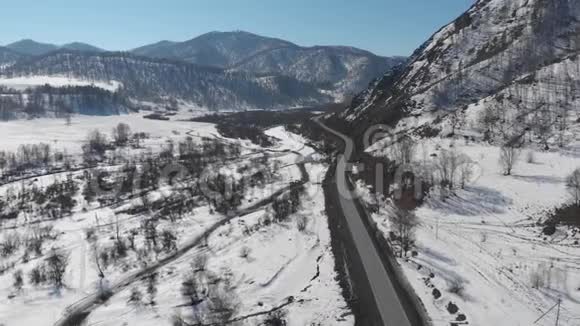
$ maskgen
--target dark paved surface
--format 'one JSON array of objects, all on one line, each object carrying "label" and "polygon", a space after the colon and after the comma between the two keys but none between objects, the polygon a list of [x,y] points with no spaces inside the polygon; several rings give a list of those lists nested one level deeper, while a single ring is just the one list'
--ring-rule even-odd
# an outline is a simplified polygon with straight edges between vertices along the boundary
[{"label": "dark paved surface", "polygon": [[346,177],[346,173],[348,166],[348,160],[352,154],[353,150],[353,142],[347,137],[327,127],[317,120],[321,127],[333,134],[341,138],[345,144],[345,154],[339,157],[335,173],[336,185],[338,188],[340,205],[346,218],[353,240],[362,263],[368,280],[371,286],[374,298],[382,320],[384,325],[389,326],[412,326],[408,318],[402,303],[393,285],[390,277],[384,266],[380,256],[355,205]]}]

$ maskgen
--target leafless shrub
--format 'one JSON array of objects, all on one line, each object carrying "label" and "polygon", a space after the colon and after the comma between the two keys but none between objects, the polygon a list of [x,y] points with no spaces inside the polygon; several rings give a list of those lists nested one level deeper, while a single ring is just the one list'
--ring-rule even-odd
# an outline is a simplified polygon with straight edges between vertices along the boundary
[{"label": "leafless shrub", "polygon": [[237,297],[235,293],[232,289],[225,289],[221,287],[217,287],[210,292],[212,294],[209,299],[209,307],[213,317],[214,322],[218,323],[224,323],[229,321],[234,316],[237,311],[239,305]]},{"label": "leafless shrub", "polygon": [[486,243],[488,238],[487,233],[483,232],[480,235],[480,242],[482,243]]},{"label": "leafless shrub", "polygon": [[85,229],[85,233],[86,239],[87,241],[92,242],[96,240],[96,228],[94,227],[89,227]]},{"label": "leafless shrub", "polygon": [[526,162],[530,164],[534,164],[535,162],[535,153],[534,151],[530,149],[527,153],[526,156]]},{"label": "leafless shrub", "polygon": [[463,296],[465,288],[464,280],[463,279],[458,277],[451,280],[448,285],[448,291],[461,297]]},{"label": "leafless shrub", "polygon": [[23,274],[21,270],[16,270],[18,271],[14,272],[13,277],[14,280],[13,285],[16,291],[19,292],[22,288],[24,283],[23,278]]},{"label": "leafless shrub", "polygon": [[161,238],[163,249],[168,253],[172,251],[177,249],[177,237],[172,231],[168,230],[163,230],[161,234]]},{"label": "leafless shrub", "polygon": [[141,291],[137,287],[133,287],[131,290],[131,292],[127,302],[130,304],[137,305],[141,305],[142,303],[143,295]]},{"label": "leafless shrub", "polygon": [[545,281],[546,271],[544,267],[542,266],[538,266],[537,269],[533,270],[530,275],[530,281],[532,288],[537,289],[543,288],[545,285]]},{"label": "leafless shrub", "polygon": [[195,257],[195,258],[193,262],[193,268],[194,272],[206,271],[208,259],[207,255],[202,253]]},{"label": "leafless shrub", "polygon": [[283,309],[279,309],[268,314],[266,318],[264,319],[263,324],[265,326],[283,326],[287,325],[287,311]]},{"label": "leafless shrub", "polygon": [[177,314],[174,314],[171,319],[171,325],[174,326],[183,326],[187,325],[181,316]]},{"label": "leafless shrub", "polygon": [[47,278],[45,269],[43,265],[39,265],[33,268],[32,268],[30,272],[29,273],[29,279],[31,284],[37,286],[45,282],[46,282]]},{"label": "leafless shrub", "polygon": [[469,162],[463,162],[460,166],[460,185],[462,189],[464,189],[473,176],[474,172],[473,168],[475,167]]},{"label": "leafless shrub", "polygon": [[302,214],[301,214],[297,216],[297,218],[296,222],[297,228],[300,232],[304,232],[306,230],[308,223],[308,217]]},{"label": "leafless shrub", "polygon": [[204,300],[206,295],[206,292],[197,276],[192,273],[184,279],[182,283],[181,292],[184,298],[188,301],[190,305],[194,307]]},{"label": "leafless shrub", "polygon": [[251,254],[251,249],[249,247],[245,246],[243,246],[240,250],[240,257],[246,259],[248,259],[250,254]]},{"label": "leafless shrub", "polygon": [[7,257],[11,255],[15,252],[20,248],[21,242],[19,234],[15,233],[11,233],[6,235],[4,239],[0,244],[0,255],[3,257]]},{"label": "leafless shrub", "polygon": [[157,289],[158,281],[158,273],[154,273],[146,277],[146,288],[149,298],[149,304],[153,306],[154,305],[156,305],[156,300],[155,302],[156,295],[158,291]]}]

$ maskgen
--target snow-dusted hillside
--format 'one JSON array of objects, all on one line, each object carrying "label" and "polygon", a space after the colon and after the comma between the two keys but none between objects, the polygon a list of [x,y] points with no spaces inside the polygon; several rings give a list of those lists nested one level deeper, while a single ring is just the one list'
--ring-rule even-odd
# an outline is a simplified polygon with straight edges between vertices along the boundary
[{"label": "snow-dusted hillside", "polygon": [[[278,39],[265,37],[245,32],[211,32],[184,42],[162,41],[123,53],[107,52],[89,44],[77,42],[61,45],[41,43],[31,40],[24,40],[10,44],[0,50],[0,78],[4,80],[40,80],[46,77],[52,78],[50,85],[62,84],[54,78],[71,78],[67,85],[79,86],[74,80],[89,81],[97,86],[109,83],[123,85],[123,94],[136,101],[157,102],[164,106],[169,98],[213,110],[230,111],[252,109],[283,109],[291,107],[316,105],[342,100],[366,87],[369,82],[405,60],[399,57],[385,58],[356,48],[333,46],[301,47],[290,42]],[[14,85],[21,88],[29,83],[22,82]],[[13,86],[11,81],[6,81],[7,86]]]},{"label": "snow-dusted hillside", "polygon": [[37,42],[33,40],[29,39],[24,39],[7,45],[5,47],[23,55],[33,55],[31,56],[42,55],[56,50],[59,48],[57,45],[46,43]]},{"label": "snow-dusted hillside", "polygon": [[0,70],[1,72],[2,68],[14,63],[15,62],[23,56],[5,47],[0,47]]},{"label": "snow-dusted hillside", "polygon": [[185,42],[171,42],[165,41],[135,49],[131,52],[142,56],[180,60],[201,65],[223,68],[233,71],[241,71],[257,74],[271,74],[287,76],[332,91],[340,97],[357,92],[367,87],[368,83],[393,67],[404,62],[406,58],[396,57],[390,58],[377,56],[367,51],[349,47],[329,46],[302,47],[287,41],[262,36],[242,31],[234,32],[211,32]]},{"label": "snow-dusted hillside", "polygon": [[187,41],[181,42],[174,42],[164,41],[134,49],[131,52],[138,55],[155,58],[161,58],[179,60],[200,65],[224,68],[229,67],[240,61],[253,56],[261,52],[279,48],[294,47],[295,45],[287,41],[274,38],[265,37],[242,31],[226,32],[216,32],[218,31],[204,34]]},{"label": "snow-dusted hillside", "polygon": [[[374,123],[398,124],[401,129],[414,128],[434,121],[438,123],[440,117],[463,110],[467,105],[479,103],[489,107],[499,106],[506,116],[501,122],[509,125],[510,121],[532,119],[539,106],[552,109],[555,113],[564,106],[571,108],[575,107],[579,79],[577,53],[580,47],[576,30],[580,27],[580,2],[564,0],[547,1],[539,0],[479,0],[469,11],[433,35],[412,57],[408,66],[393,74],[388,75],[370,89],[362,99],[341,116],[345,119],[364,126]],[[402,116],[407,118],[399,121]]]},{"label": "snow-dusted hillside", "polygon": [[123,85],[123,94],[135,99],[153,101],[171,97],[194,103],[199,106],[216,110],[267,109],[314,104],[331,100],[328,96],[323,95],[313,86],[289,77],[273,76],[271,82],[276,83],[276,87],[265,88],[255,76],[244,73],[233,73],[214,68],[202,67],[186,63],[144,58],[125,53],[108,53],[96,54],[64,51],[60,51],[43,56],[20,61],[4,70],[2,74],[3,78],[13,78],[35,76],[65,77],[103,83],[117,82]]},{"label": "snow-dusted hillside", "polygon": [[353,48],[343,47],[311,47],[307,48],[295,46],[275,49],[262,52],[236,63],[231,69],[241,71],[245,71],[257,73],[272,73],[290,76],[302,81],[315,84],[339,94],[345,95],[359,91],[367,87],[370,81],[391,68],[404,62],[405,58],[385,58],[376,56],[369,52]]},{"label": "snow-dusted hillside", "polygon": [[26,56],[36,56],[43,55],[62,49],[85,52],[103,52],[104,50],[89,44],[84,43],[80,42],[73,42],[62,45],[57,45],[53,44],[36,42],[35,40],[25,39],[6,45],[6,49],[7,48],[21,55]]}]

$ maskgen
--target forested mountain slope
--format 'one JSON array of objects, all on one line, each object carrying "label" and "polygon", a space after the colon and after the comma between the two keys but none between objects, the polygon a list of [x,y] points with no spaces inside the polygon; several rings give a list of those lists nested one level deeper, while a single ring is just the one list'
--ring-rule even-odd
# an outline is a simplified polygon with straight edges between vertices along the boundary
[{"label": "forested mountain slope", "polygon": [[3,71],[2,76],[8,78],[18,76],[62,76],[94,81],[108,82],[115,81],[122,85],[122,92],[129,97],[140,100],[158,100],[170,97],[185,100],[210,109],[219,110],[263,109],[288,107],[318,103],[330,100],[330,97],[324,95],[311,85],[284,76],[256,76],[238,72],[227,72],[221,69],[204,67],[181,62],[144,58],[125,53],[84,53],[61,50],[47,55],[21,60]]},{"label": "forested mountain slope", "polygon": [[580,2],[566,0],[480,0],[468,11],[450,24],[442,28],[414,53],[407,66],[389,73],[356,98],[350,108],[338,117],[347,124],[362,127],[350,129],[363,132],[366,127],[378,123],[394,124],[401,130],[411,129],[418,130],[432,129],[431,134],[468,124],[491,137],[511,138],[532,129],[539,133],[546,129],[555,129],[556,124],[565,124],[572,116],[571,112],[577,102],[580,66],[578,61],[580,17]]},{"label": "forested mountain slope", "polygon": [[405,61],[403,57],[381,57],[366,51],[349,47],[327,46],[302,47],[287,41],[262,36],[242,31],[233,32],[211,32],[184,42],[176,42],[164,41],[135,49],[131,52],[136,54],[149,57],[179,60],[202,65],[260,74],[273,74],[291,77],[303,82],[307,82],[333,92],[339,96],[360,91],[366,87],[370,81],[391,68]]}]

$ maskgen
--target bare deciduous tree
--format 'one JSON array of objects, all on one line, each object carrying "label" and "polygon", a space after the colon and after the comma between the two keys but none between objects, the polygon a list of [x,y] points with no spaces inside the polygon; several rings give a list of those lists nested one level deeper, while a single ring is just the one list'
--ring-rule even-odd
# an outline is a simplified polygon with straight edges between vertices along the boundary
[{"label": "bare deciduous tree", "polygon": [[459,167],[464,163],[465,157],[454,150],[443,150],[440,154],[435,166],[439,173],[440,181],[442,187],[446,187],[450,189],[454,189],[454,184]]},{"label": "bare deciduous tree", "polygon": [[50,282],[57,288],[62,288],[64,277],[65,272],[68,265],[69,259],[68,255],[63,252],[53,248],[46,261],[46,265],[47,277]]},{"label": "bare deciduous tree", "polygon": [[535,154],[533,150],[531,148],[527,153],[526,159],[527,163],[533,164],[534,162],[535,164]]},{"label": "bare deciduous tree", "polygon": [[500,152],[499,162],[503,169],[504,175],[511,175],[512,171],[516,164],[519,157],[520,151],[519,149],[512,146],[506,145],[501,147]]},{"label": "bare deciduous tree", "polygon": [[16,291],[19,292],[21,291],[24,283],[23,276],[23,274],[21,270],[17,270],[13,275],[14,281],[13,285]]},{"label": "bare deciduous tree", "polygon": [[269,313],[265,319],[264,318],[263,325],[266,326],[286,326],[287,324],[287,311],[283,309],[280,309]]},{"label": "bare deciduous tree", "polygon": [[553,118],[553,113],[549,106],[543,103],[538,105],[539,107],[535,116],[533,122],[532,126],[535,133],[539,138],[540,142],[543,146],[544,150],[549,150],[549,140],[553,134],[553,129],[552,127],[554,123]]},{"label": "bare deciduous tree", "polygon": [[471,179],[474,173],[474,168],[473,163],[469,161],[464,161],[460,166],[460,185],[462,189],[466,189],[465,188],[467,184]]},{"label": "bare deciduous tree", "polygon": [[201,287],[200,280],[199,282],[198,278],[193,274],[186,277],[183,281],[181,291],[184,298],[188,300],[191,306],[195,306],[204,300],[205,296],[205,291]]},{"label": "bare deciduous tree", "polygon": [[412,163],[415,155],[416,149],[416,144],[414,140],[410,137],[405,135],[400,138],[396,143],[394,143],[391,150],[395,161],[400,164],[408,164]]},{"label": "bare deciduous tree", "polygon": [[157,292],[158,276],[157,272],[149,275],[146,278],[146,289],[149,296],[149,304],[153,306],[153,305],[157,305],[155,300]]},{"label": "bare deciduous tree", "polygon": [[86,144],[82,146],[83,154],[83,158],[85,162],[89,165],[93,165],[97,162],[102,159],[107,149],[107,139],[106,135],[98,130],[94,130],[89,133],[87,137]]},{"label": "bare deciduous tree", "polygon": [[566,187],[567,187],[574,200],[574,202],[576,206],[580,206],[580,168],[576,168],[571,175],[567,177],[566,183]]},{"label": "bare deciduous tree", "polygon": [[228,286],[217,286],[209,292],[213,294],[209,297],[209,307],[212,314],[212,318],[214,322],[218,324],[222,324],[230,321],[237,311],[239,306],[238,298],[235,292],[228,288]]},{"label": "bare deciduous tree", "polygon": [[414,236],[415,230],[418,225],[418,220],[416,216],[412,211],[403,209],[397,209],[390,217],[391,222],[398,239],[400,246],[400,257],[406,256],[407,252],[412,248],[414,241]]},{"label": "bare deciduous tree", "polygon": [[130,295],[128,299],[128,303],[135,305],[137,305],[137,306],[142,304],[143,295],[140,290],[136,287],[135,287],[131,289],[131,291]]},{"label": "bare deciduous tree", "polygon": [[115,142],[118,146],[125,146],[131,137],[131,130],[130,126],[124,123],[119,123],[113,130],[112,135]]}]

